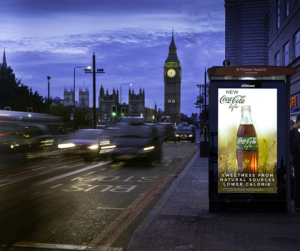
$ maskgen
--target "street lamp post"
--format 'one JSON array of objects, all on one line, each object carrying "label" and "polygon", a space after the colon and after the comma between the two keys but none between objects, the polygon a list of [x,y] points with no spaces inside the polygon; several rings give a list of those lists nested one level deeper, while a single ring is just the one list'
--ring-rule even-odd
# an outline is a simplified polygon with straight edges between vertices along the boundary
[{"label": "street lamp post", "polygon": [[[205,73],[205,85],[198,85],[196,86],[202,89],[200,90],[204,89],[204,104],[203,106],[203,101],[201,101],[201,97],[203,96],[203,92],[201,93],[199,97],[200,103],[200,113],[203,112],[203,119],[204,123],[203,124],[204,128],[203,129],[204,141],[207,141],[207,132],[206,134],[207,128],[207,98],[207,94],[206,90],[209,86],[206,83],[206,70]],[[202,109],[201,107],[202,105]]]},{"label": "street lamp post", "polygon": [[97,72],[96,71],[95,53],[93,53],[93,69],[84,69],[85,73],[93,73],[93,129],[96,129],[96,73],[104,73],[104,69],[97,69]]},{"label": "street lamp post", "polygon": [[206,131],[207,133],[207,129],[206,126],[207,128],[206,113],[207,108],[206,101],[206,96],[207,98],[206,89],[207,88],[206,81],[206,67],[205,70],[205,85],[204,89],[205,87],[204,92],[205,99],[205,103],[204,107],[205,105],[204,118],[204,129],[205,127],[204,136],[204,141],[208,140],[207,139],[207,136]]},{"label": "street lamp post", "polygon": [[84,68],[91,69],[91,67],[89,66],[78,66],[74,67],[74,88],[73,92],[74,91],[73,95],[74,109],[75,107],[75,69],[78,68]]},{"label": "street lamp post", "polygon": [[204,87],[204,125],[203,127],[204,141],[200,141],[200,157],[209,157],[209,141],[207,141],[207,119],[206,121],[207,117],[206,111],[207,109],[207,104],[206,100],[207,96],[206,89],[208,87],[206,83],[206,70],[205,68],[205,72],[204,77],[205,75],[204,83],[206,84],[202,85],[197,85],[200,87]]},{"label": "street lamp post", "polygon": [[52,78],[49,76],[47,76],[48,82],[48,115],[50,113],[49,109],[50,99],[50,82],[48,81]]},{"label": "street lamp post", "polygon": [[[200,129],[200,124],[201,120],[200,122],[201,108],[201,89],[202,85],[197,85],[197,86],[199,89],[199,127]],[[200,138],[201,136],[201,128],[200,130]]]},{"label": "street lamp post", "polygon": [[122,106],[122,85],[128,85],[132,86],[131,82],[130,84],[121,84],[120,87],[120,103]]}]

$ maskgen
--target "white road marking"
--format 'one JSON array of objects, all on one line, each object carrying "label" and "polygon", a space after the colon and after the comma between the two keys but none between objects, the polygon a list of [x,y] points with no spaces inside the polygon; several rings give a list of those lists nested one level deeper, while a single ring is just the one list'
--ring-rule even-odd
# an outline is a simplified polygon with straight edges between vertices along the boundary
[{"label": "white road marking", "polygon": [[85,176],[89,175],[94,173],[95,172],[91,172],[85,175]]},{"label": "white road marking", "polygon": [[53,249],[76,250],[83,250],[102,251],[121,251],[124,249],[120,247],[100,247],[102,246],[95,247],[91,247],[84,245],[75,245],[59,244],[39,243],[22,242],[18,242],[13,245],[15,247],[37,248]]},{"label": "white road marking", "polygon": [[110,210],[125,210],[129,208],[117,208],[103,207],[99,207],[96,209]]},{"label": "white road marking", "polygon": [[63,185],[64,184],[60,184],[50,187],[51,189],[54,188],[58,187]]},{"label": "white road marking", "polygon": [[58,176],[42,181],[35,184],[35,186],[37,186],[49,183],[50,182],[60,179],[76,174],[82,172],[95,168],[99,166],[105,165],[106,164],[110,162],[108,161],[106,162],[99,163],[95,165],[94,165],[78,170],[68,173]]}]

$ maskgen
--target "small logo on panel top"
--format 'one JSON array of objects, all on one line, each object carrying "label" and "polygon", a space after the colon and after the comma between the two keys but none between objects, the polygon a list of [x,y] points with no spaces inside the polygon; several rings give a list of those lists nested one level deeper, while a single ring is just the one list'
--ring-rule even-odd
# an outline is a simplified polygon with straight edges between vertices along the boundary
[{"label": "small logo on panel top", "polygon": [[255,85],[244,84],[243,83],[241,87],[255,87]]}]

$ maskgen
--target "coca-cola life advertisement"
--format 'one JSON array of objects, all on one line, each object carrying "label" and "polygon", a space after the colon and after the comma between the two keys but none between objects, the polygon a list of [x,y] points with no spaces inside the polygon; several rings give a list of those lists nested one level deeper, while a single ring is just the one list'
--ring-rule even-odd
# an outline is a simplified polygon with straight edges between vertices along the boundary
[{"label": "coca-cola life advertisement", "polygon": [[277,89],[245,88],[219,88],[218,91],[218,187],[218,193],[277,193]]}]

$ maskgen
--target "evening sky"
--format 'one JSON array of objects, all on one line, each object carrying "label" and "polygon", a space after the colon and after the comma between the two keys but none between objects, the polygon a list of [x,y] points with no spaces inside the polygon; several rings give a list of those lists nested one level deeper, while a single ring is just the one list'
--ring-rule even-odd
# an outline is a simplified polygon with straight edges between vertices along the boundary
[{"label": "evening sky", "polygon": [[[175,42],[182,69],[181,96],[181,112],[189,115],[200,112],[195,107],[196,97],[200,94],[196,84],[204,84],[204,70],[214,66],[220,66],[225,58],[225,9],[223,0],[126,0],[53,0],[49,1],[35,0],[0,0],[0,41],[1,63],[4,49],[5,49],[7,64],[13,69],[16,76],[24,84],[31,87],[33,91],[38,91],[41,96],[48,96],[47,76],[50,76],[50,96],[63,98],[64,87],[71,88],[74,83],[74,66],[92,66],[92,55],[96,54],[96,68],[104,68],[105,74],[96,74],[96,96],[98,101],[100,86],[112,93],[113,88],[120,90],[120,85],[132,83],[134,91],[138,92],[140,88],[145,89],[145,107],[154,108],[155,102],[160,109],[164,110],[164,90],[163,67],[167,57],[173,29]],[[92,106],[92,74],[85,74],[83,69],[78,68],[76,72],[76,100],[78,100],[79,87],[90,90],[90,106]],[[122,102],[128,102],[128,85],[122,85]]]}]

